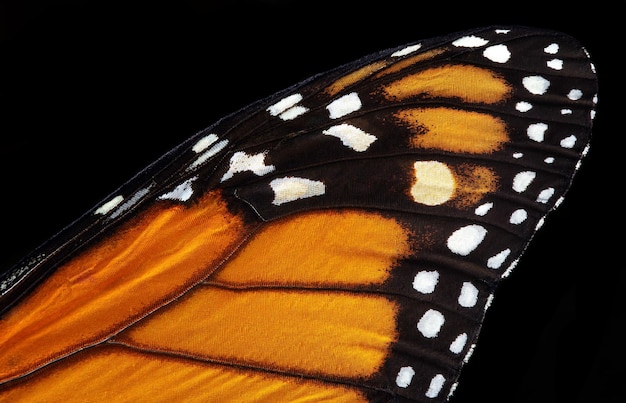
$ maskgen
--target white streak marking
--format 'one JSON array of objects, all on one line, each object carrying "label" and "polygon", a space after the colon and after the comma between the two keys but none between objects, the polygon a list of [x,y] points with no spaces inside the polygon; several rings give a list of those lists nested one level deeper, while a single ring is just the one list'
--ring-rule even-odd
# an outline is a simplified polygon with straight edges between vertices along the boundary
[{"label": "white streak marking", "polygon": [[309,109],[303,106],[297,105],[295,106],[290,108],[280,114],[279,117],[283,120],[287,121],[288,120],[292,120],[301,115],[307,112]]},{"label": "white streak marking", "polygon": [[209,147],[212,144],[218,140],[218,136],[214,134],[210,134],[203,137],[195,143],[192,149],[194,152],[199,153],[203,151]]},{"label": "white streak marking", "polygon": [[366,151],[373,142],[377,140],[377,137],[370,134],[350,124],[342,124],[333,126],[323,131],[325,135],[336,137],[340,139],[344,145],[358,152]]},{"label": "white streak marking", "polygon": [[229,141],[225,139],[215,144],[210,148],[202,153],[186,170],[191,170],[196,168],[218,153],[226,147]]},{"label": "white streak marking", "polygon": [[483,227],[478,225],[472,224],[460,228],[453,232],[453,234],[448,238],[447,243],[449,250],[458,255],[466,256],[478,247],[478,246],[484,239],[488,231]]},{"label": "white streak marking", "polygon": [[422,45],[420,44],[416,44],[414,45],[408,46],[402,49],[391,54],[392,57],[400,57],[405,56],[414,52],[420,49]]},{"label": "white streak marking", "polygon": [[272,116],[276,116],[282,113],[286,110],[294,106],[303,99],[302,95],[298,93],[286,97],[277,102],[266,109]]},{"label": "white streak marking", "polygon": [[323,182],[311,180],[304,178],[292,177],[276,178],[269,183],[275,195],[273,202],[274,205],[278,205],[297,200],[321,195],[325,194],[325,186]]},{"label": "white streak marking", "polygon": [[112,210],[124,200],[124,196],[118,195],[109,201],[100,206],[94,213],[95,214],[99,214],[104,215],[108,213]]},{"label": "white streak marking", "polygon": [[326,108],[329,112],[330,118],[335,119],[342,117],[360,109],[362,106],[361,100],[356,92],[352,92],[337,99],[330,103]]},{"label": "white streak marking", "polygon": [[151,186],[147,188],[141,189],[136,192],[128,199],[117,208],[109,217],[111,218],[115,218],[122,214],[122,213],[126,211],[136,204],[147,194],[148,194]]},{"label": "white streak marking", "polygon": [[479,37],[472,35],[468,36],[464,36],[452,42],[453,45],[459,47],[466,47],[470,48],[479,47],[484,45],[488,43],[489,41]]},{"label": "white streak marking", "polygon": [[396,378],[396,382],[397,386],[401,388],[405,388],[409,386],[415,374],[415,372],[413,368],[409,366],[405,367],[402,367],[398,373]]},{"label": "white streak marking", "polygon": [[419,321],[417,327],[420,332],[425,337],[429,338],[433,338],[437,336],[439,332],[445,321],[443,314],[436,310],[430,309],[426,311]]}]

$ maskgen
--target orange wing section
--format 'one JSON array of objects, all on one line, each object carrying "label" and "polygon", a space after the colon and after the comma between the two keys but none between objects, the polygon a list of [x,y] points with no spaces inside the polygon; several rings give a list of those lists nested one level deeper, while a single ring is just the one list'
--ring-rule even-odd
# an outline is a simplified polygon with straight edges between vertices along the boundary
[{"label": "orange wing section", "polygon": [[241,219],[229,212],[218,192],[209,192],[200,202],[189,207],[164,203],[153,206],[117,231],[113,236],[95,245],[61,267],[31,295],[1,320],[0,327],[5,330],[0,335],[0,379],[5,381],[32,371],[47,363],[104,340],[136,320],[176,297],[206,277],[249,233]]}]

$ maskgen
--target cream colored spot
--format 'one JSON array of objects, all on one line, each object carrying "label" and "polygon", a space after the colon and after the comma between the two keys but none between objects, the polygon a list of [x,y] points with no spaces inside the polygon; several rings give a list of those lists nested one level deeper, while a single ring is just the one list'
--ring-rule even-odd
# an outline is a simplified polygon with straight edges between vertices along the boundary
[{"label": "cream colored spot", "polygon": [[275,194],[273,202],[274,205],[280,205],[289,202],[310,197],[323,195],[325,192],[325,186],[323,182],[315,181],[304,178],[292,177],[286,177],[284,178],[278,178],[271,181],[270,185]]},{"label": "cream colored spot", "polygon": [[411,194],[415,202],[431,206],[443,204],[452,198],[456,187],[456,182],[452,171],[443,163],[436,161],[418,161],[414,163],[415,177],[415,182],[411,189]]}]

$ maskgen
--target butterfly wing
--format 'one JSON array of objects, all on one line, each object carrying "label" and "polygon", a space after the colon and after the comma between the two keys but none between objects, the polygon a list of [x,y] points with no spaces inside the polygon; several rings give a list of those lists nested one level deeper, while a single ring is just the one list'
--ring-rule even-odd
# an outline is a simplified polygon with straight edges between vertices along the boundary
[{"label": "butterfly wing", "polygon": [[50,398],[116,396],[210,400],[301,399],[445,401],[453,391],[463,364],[469,359],[496,286],[513,268],[545,216],[560,203],[588,147],[596,93],[595,71],[583,48],[572,38],[560,33],[517,27],[488,27],[383,51],[317,76],[249,106],[217,122],[169,152],[2,277],[0,284],[2,295],[0,393],[7,397],[44,396]]}]

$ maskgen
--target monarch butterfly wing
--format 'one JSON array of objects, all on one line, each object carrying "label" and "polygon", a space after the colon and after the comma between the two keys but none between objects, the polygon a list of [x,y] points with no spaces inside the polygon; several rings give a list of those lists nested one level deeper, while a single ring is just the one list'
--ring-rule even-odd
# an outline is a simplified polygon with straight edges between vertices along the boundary
[{"label": "monarch butterfly wing", "polygon": [[[150,395],[166,400],[183,396],[202,400],[332,398],[349,401],[405,399],[430,402],[447,400],[476,342],[483,318],[498,282],[510,272],[547,213],[560,203],[588,146],[596,89],[594,69],[580,45],[567,35],[518,27],[501,28],[489,27],[383,51],[308,80],[239,111],[202,131],[149,167],[10,272],[0,283],[6,311],[0,323],[2,397],[37,395],[53,398],[71,394],[77,398],[120,394],[130,399]],[[39,284],[32,292],[26,284]]]}]

